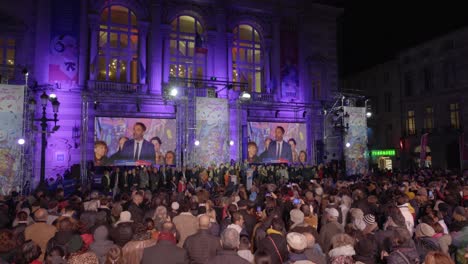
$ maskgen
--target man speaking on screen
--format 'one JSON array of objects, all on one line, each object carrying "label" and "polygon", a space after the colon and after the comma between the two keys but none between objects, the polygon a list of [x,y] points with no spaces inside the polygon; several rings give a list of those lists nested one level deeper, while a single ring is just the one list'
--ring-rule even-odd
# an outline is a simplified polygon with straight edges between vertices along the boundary
[{"label": "man speaking on screen", "polygon": [[121,152],[121,156],[123,159],[136,161],[139,160],[147,160],[153,162],[155,161],[155,156],[154,145],[148,141],[144,139],[144,134],[146,130],[146,126],[140,122],[136,122],[133,128],[133,139],[126,141]]},{"label": "man speaking on screen", "polygon": [[292,153],[291,146],[285,141],[283,139],[285,132],[284,128],[281,126],[277,126],[275,130],[275,141],[271,142],[268,148],[269,154],[270,159],[275,160],[290,162],[292,162]]}]

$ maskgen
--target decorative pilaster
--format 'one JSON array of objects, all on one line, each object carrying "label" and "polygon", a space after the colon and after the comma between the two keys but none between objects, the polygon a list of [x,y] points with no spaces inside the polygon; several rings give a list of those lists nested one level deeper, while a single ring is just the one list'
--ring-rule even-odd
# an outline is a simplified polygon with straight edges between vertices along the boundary
[{"label": "decorative pilaster", "polygon": [[169,79],[170,69],[170,40],[171,26],[169,25],[161,25],[161,35],[163,42],[163,78],[162,78],[164,83],[168,83]]},{"label": "decorative pilaster", "polygon": [[272,44],[272,40],[270,39],[265,39],[264,42],[265,47],[264,50],[264,79],[265,83],[264,87],[264,92],[268,93],[272,93],[273,91],[273,87],[272,83],[273,81],[271,78],[271,58]]},{"label": "decorative pilaster", "polygon": [[98,48],[99,42],[98,44],[99,32],[99,16],[95,14],[92,14],[88,16],[88,19],[91,33],[90,36],[90,73],[89,80],[95,80],[97,79],[98,69]]},{"label": "decorative pilaster", "polygon": [[158,1],[154,2],[154,0],[151,6],[151,12],[152,20],[151,18],[150,39],[150,61],[148,67],[150,71],[147,71],[149,82],[148,92],[152,93],[161,94],[162,80],[162,43],[160,34],[161,12],[161,5]]},{"label": "decorative pilaster", "polygon": [[233,38],[233,34],[232,33],[228,33],[226,34],[227,48],[227,71],[228,79],[231,81],[233,81],[233,69],[232,62],[233,64],[232,55]]},{"label": "decorative pilaster", "polygon": [[89,32],[87,15],[88,9],[88,1],[81,1],[80,27],[79,60],[78,84],[81,89],[86,86],[87,73],[88,69],[88,64],[87,62],[89,58],[88,49],[89,42],[88,37],[88,32]]},{"label": "decorative pilaster", "polygon": [[147,41],[148,27],[148,23],[143,21],[139,21],[138,23],[139,41],[139,80],[140,84],[146,84],[147,72]]}]

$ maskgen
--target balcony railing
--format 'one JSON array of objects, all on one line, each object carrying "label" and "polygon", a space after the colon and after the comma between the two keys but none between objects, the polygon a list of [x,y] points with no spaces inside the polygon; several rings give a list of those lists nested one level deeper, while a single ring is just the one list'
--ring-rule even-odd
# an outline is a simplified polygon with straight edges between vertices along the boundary
[{"label": "balcony railing", "polygon": [[22,74],[22,70],[20,67],[13,65],[0,64],[0,83],[7,84],[19,84],[21,85],[25,83],[25,77],[23,72]]},{"label": "balcony railing", "polygon": [[261,102],[274,102],[274,94],[264,93],[251,93],[251,97],[252,101]]},{"label": "balcony railing", "polygon": [[88,88],[91,90],[98,92],[113,92],[134,93],[139,93],[144,92],[145,88],[146,90],[146,85],[142,84],[126,83],[111,82],[105,81],[88,81]]}]

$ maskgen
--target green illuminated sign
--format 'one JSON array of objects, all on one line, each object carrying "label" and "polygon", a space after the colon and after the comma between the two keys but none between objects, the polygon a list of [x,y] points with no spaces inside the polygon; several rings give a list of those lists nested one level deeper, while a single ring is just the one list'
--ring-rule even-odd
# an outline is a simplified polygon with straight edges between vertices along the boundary
[{"label": "green illuminated sign", "polygon": [[387,149],[385,150],[371,150],[371,155],[372,157],[387,156],[394,156],[396,155],[396,151],[393,149]]}]

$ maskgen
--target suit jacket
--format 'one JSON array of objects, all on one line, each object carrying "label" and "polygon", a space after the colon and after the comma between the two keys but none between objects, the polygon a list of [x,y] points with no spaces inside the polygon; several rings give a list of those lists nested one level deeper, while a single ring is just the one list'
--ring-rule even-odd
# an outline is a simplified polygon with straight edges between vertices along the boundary
[{"label": "suit jacket", "polygon": [[[280,156],[281,159],[286,159],[288,162],[292,162],[292,153],[291,146],[286,141],[282,141],[282,146]],[[277,159],[277,153],[276,155],[277,149],[277,143],[276,141],[272,141],[269,146],[268,149],[269,154],[269,158],[275,160]]]},{"label": "suit jacket", "polygon": [[[140,160],[149,160],[152,162],[156,161],[155,160],[155,154],[154,145],[148,141],[147,140],[143,140],[142,146],[140,146],[141,150],[140,155]],[[122,159],[127,160],[135,160],[134,158],[135,146],[135,140],[133,139],[125,142],[120,155]]]},{"label": "suit jacket", "polygon": [[157,264],[159,263],[164,264],[182,264],[189,263],[189,261],[186,250],[178,247],[170,242],[162,240],[163,241],[158,241],[156,245],[148,248],[144,249],[141,264]]}]

